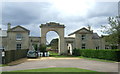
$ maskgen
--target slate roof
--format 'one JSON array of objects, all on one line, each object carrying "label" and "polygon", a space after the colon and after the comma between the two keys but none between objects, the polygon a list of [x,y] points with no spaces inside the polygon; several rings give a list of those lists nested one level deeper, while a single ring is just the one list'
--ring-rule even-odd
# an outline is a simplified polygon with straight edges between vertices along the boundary
[{"label": "slate roof", "polygon": [[95,39],[99,39],[100,38],[98,34],[97,33],[93,33],[93,37],[91,38]]}]

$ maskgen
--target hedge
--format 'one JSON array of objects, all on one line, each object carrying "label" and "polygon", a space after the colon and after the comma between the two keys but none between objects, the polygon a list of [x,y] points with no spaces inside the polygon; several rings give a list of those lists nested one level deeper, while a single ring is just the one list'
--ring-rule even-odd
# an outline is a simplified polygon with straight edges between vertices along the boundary
[{"label": "hedge", "polygon": [[74,49],[73,51],[73,55],[77,56],[81,56],[91,58],[95,58],[109,60],[116,61],[120,61],[120,50],[116,50],[108,49],[104,50],[106,49],[98,49],[100,50],[96,49]]}]

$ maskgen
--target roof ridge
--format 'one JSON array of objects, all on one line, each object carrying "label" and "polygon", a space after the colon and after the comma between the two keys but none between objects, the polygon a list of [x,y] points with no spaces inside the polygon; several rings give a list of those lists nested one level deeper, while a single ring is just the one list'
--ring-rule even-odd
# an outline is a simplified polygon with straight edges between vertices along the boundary
[{"label": "roof ridge", "polygon": [[74,32],[69,34],[68,36],[72,35],[79,31],[83,29],[85,29],[90,32],[92,33],[92,31],[88,30],[88,29],[84,27],[80,29],[79,29]]},{"label": "roof ridge", "polygon": [[27,29],[20,25],[18,25],[14,27],[9,30],[12,30],[18,27],[22,27],[21,28],[26,30],[27,31],[31,31]]}]

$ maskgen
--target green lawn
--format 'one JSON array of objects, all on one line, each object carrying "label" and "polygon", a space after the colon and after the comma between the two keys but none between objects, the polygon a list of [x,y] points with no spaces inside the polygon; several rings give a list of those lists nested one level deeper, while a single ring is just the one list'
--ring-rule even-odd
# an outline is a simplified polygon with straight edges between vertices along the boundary
[{"label": "green lawn", "polygon": [[98,61],[105,62],[109,62],[113,63],[117,61],[115,61],[107,60],[94,58],[89,58],[81,56],[77,56],[77,57],[85,59]]},{"label": "green lawn", "polygon": [[62,58],[71,57],[76,57],[85,59],[98,61],[105,62],[112,62],[113,63],[117,61],[115,61],[107,60],[94,58],[89,58],[81,56],[77,56],[69,55],[57,55],[59,54],[51,51],[48,52],[50,52],[50,56],[58,58]]},{"label": "green lawn", "polygon": [[8,66],[6,64],[0,64],[0,67]]},{"label": "green lawn", "polygon": [[49,51],[51,57],[52,56],[58,56],[58,53],[52,52],[54,51]]},{"label": "green lawn", "polygon": [[0,67],[2,67],[2,64],[0,64]]},{"label": "green lawn", "polygon": [[85,70],[87,69],[74,68],[44,68],[40,69],[35,69],[25,70],[11,71],[9,72],[95,72],[97,71]]}]

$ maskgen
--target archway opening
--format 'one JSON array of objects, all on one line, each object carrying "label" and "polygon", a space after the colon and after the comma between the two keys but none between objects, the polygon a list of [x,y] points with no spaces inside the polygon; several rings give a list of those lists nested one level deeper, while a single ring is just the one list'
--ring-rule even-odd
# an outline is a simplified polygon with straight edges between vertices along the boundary
[{"label": "archway opening", "polygon": [[59,49],[60,48],[59,45],[60,41],[59,43],[60,39],[58,33],[54,31],[50,31],[46,33],[46,46],[47,46],[46,50],[50,52],[50,56],[53,56],[58,55]]},{"label": "archway opening", "polygon": [[73,47],[71,43],[68,43],[67,46],[68,50],[68,54],[71,55],[72,55],[72,51]]},{"label": "archway opening", "polygon": [[[59,36],[59,44],[57,45],[59,45],[58,49],[59,53],[59,55],[62,55],[67,54],[67,50],[64,49],[64,30],[65,26],[62,24],[57,23],[53,22],[49,22],[51,23],[41,24],[40,29],[41,27],[41,44],[46,44],[46,41],[48,43],[46,40],[47,37],[46,36],[47,32],[51,31],[55,31]],[[49,34],[52,36],[54,35]]]}]

